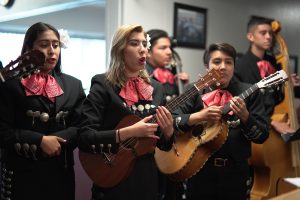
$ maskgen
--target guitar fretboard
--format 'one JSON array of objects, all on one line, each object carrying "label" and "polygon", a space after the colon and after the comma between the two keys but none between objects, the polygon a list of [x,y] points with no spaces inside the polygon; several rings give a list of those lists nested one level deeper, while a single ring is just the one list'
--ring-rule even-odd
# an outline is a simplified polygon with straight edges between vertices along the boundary
[{"label": "guitar fretboard", "polygon": [[[244,100],[257,90],[259,87],[258,88],[257,84],[255,84],[253,85],[241,94],[240,93],[239,97]],[[230,112],[231,108],[230,110],[230,103],[228,102],[224,107],[223,111],[223,115],[228,114],[226,113]]]},{"label": "guitar fretboard", "polygon": [[[212,85],[217,81],[213,76],[211,73],[208,74],[198,80],[193,86],[177,97],[173,99],[169,102],[167,104],[165,107],[171,112],[175,110],[179,105],[187,101],[192,98],[192,97],[198,93],[198,91],[208,87]],[[155,123],[157,122],[156,117],[153,117],[150,121],[151,123]]]}]

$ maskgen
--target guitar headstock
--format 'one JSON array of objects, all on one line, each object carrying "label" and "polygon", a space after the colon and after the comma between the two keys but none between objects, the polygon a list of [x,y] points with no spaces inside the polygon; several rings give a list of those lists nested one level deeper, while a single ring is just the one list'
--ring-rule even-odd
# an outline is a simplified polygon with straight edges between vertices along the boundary
[{"label": "guitar headstock", "polygon": [[40,67],[44,65],[45,61],[45,55],[40,51],[36,50],[32,50],[23,54],[16,59],[17,60],[12,61],[0,71],[0,79],[3,83],[7,80],[15,78],[23,78],[21,77],[27,76],[37,71]]},{"label": "guitar headstock", "polygon": [[220,79],[220,71],[215,69],[211,69],[208,73],[199,79],[194,85],[198,90],[200,90],[213,85],[219,86],[221,84],[217,81]]},{"label": "guitar headstock", "polygon": [[266,77],[257,83],[258,88],[268,88],[276,86],[281,84],[288,80],[288,77],[285,71],[283,70],[279,70],[281,71],[276,71],[276,72],[272,74],[267,77]]}]

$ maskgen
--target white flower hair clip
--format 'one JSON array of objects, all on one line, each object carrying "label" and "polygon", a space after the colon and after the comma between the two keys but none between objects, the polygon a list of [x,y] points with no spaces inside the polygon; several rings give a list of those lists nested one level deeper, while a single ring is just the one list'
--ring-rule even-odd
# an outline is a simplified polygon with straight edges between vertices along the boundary
[{"label": "white flower hair clip", "polygon": [[150,40],[151,40],[151,36],[150,38],[149,34],[146,34],[147,46],[146,45],[147,49],[150,49],[151,45]]},{"label": "white flower hair clip", "polygon": [[61,47],[66,49],[67,48],[70,41],[70,37],[67,30],[61,29],[58,30],[58,31],[60,35],[60,39]]}]

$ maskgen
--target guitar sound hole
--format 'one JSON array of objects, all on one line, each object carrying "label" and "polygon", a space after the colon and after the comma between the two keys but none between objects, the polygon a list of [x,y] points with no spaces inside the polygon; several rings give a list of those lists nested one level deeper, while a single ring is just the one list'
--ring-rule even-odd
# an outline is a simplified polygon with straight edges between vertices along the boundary
[{"label": "guitar sound hole", "polygon": [[194,127],[192,133],[193,136],[198,136],[202,134],[204,129],[203,125],[198,125]]}]

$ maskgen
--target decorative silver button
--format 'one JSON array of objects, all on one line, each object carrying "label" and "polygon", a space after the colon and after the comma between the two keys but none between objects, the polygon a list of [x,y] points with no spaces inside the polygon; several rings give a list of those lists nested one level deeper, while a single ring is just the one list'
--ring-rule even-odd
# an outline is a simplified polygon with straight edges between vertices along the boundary
[{"label": "decorative silver button", "polygon": [[149,114],[150,107],[151,108],[150,104],[145,104],[145,108]]},{"label": "decorative silver button", "polygon": [[143,114],[144,106],[140,104],[139,106],[138,104],[138,109],[141,113],[142,114]]},{"label": "decorative silver button", "polygon": [[41,112],[40,119],[41,121],[46,122],[49,120],[49,114],[44,112],[42,114]]},{"label": "decorative silver button", "polygon": [[15,143],[14,146],[15,150],[19,156],[20,154],[21,156],[21,144],[19,143]]},{"label": "decorative silver button", "polygon": [[137,109],[136,105],[132,105],[131,107],[134,113],[135,113],[135,112]]},{"label": "decorative silver button", "polygon": [[172,98],[172,97],[168,95],[167,97],[166,95],[166,100],[167,102],[171,100]]}]

